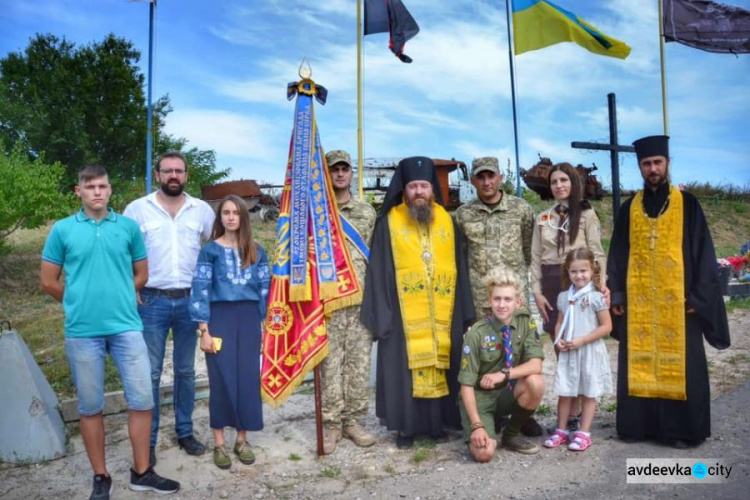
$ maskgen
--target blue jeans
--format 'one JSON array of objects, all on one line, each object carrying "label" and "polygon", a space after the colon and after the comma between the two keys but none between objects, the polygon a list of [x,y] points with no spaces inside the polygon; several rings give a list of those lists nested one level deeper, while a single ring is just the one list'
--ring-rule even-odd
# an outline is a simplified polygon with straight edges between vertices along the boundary
[{"label": "blue jeans", "polygon": [[182,438],[193,434],[192,415],[195,397],[195,379],[194,360],[197,341],[197,323],[190,320],[189,309],[189,298],[170,298],[142,288],[140,295],[142,304],[138,304],[138,311],[143,323],[144,330],[143,334],[148,350],[151,366],[151,380],[155,411],[153,412],[150,445],[155,447],[159,426],[159,389],[168,332],[172,329],[174,378],[173,404],[175,416],[175,427],[177,438]]},{"label": "blue jeans", "polygon": [[116,334],[88,337],[66,337],[64,343],[66,353],[78,399],[78,413],[82,416],[92,416],[101,413],[104,408],[104,370],[106,353],[109,353],[118,370],[122,384],[126,402],[129,409],[142,411],[151,409],[153,405],[151,386],[149,379],[150,367],[147,351],[141,331],[127,331]]}]

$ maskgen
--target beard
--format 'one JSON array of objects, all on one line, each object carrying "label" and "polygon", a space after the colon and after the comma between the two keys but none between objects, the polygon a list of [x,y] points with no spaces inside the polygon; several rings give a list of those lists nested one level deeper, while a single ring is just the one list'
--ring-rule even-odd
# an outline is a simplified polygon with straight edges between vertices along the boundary
[{"label": "beard", "polygon": [[664,175],[658,175],[646,176],[645,181],[646,185],[652,189],[655,189],[667,181],[669,176],[667,171],[665,171]]},{"label": "beard", "polygon": [[160,182],[160,188],[164,194],[175,197],[179,196],[183,193],[184,189],[184,184],[180,184],[174,185],[173,184]]},{"label": "beard", "polygon": [[[418,204],[414,203],[414,200],[406,199],[405,201],[407,205],[409,214],[412,219],[413,220],[420,224],[427,224],[433,221],[432,203],[435,197],[431,196],[426,201],[426,203]],[[426,199],[422,198],[420,199],[424,200]]]}]

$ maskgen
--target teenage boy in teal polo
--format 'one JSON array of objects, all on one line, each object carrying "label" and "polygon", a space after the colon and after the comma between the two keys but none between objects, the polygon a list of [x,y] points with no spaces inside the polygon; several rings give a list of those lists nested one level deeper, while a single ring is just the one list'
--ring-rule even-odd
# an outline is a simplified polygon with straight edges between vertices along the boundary
[{"label": "teenage boy in teal polo", "polygon": [[543,350],[537,331],[527,311],[518,309],[521,305],[521,283],[513,272],[496,270],[485,280],[489,301],[490,313],[471,327],[465,336],[458,378],[460,393],[462,424],[471,455],[478,462],[487,462],[493,458],[497,445],[495,415],[512,415],[501,437],[501,445],[511,450],[527,454],[535,454],[540,448],[519,433],[525,421],[531,416],[541,401],[545,388],[542,373]]},{"label": "teenage boy in teal polo", "polygon": [[[119,371],[129,412],[128,427],[135,465],[131,468],[130,489],[137,491],[154,491],[158,493],[175,493],[180,483],[158,476],[149,465],[149,438],[153,404],[148,353],[142,334],[142,324],[136,308],[136,291],[145,284],[148,273],[146,250],[138,226],[134,221],[116,213],[107,206],[112,191],[106,170],[102,166],[90,165],[80,170],[75,193],[82,201],[82,208],[75,214],[56,222],[49,233],[42,252],[41,286],[44,291],[62,304],[65,315],[65,349],[78,397],[79,426],[94,474],[92,499],[108,499],[112,489],[112,481],[105,464],[103,413],[104,405],[104,357],[109,353]],[[63,270],[65,274],[64,284],[59,281]]]}]

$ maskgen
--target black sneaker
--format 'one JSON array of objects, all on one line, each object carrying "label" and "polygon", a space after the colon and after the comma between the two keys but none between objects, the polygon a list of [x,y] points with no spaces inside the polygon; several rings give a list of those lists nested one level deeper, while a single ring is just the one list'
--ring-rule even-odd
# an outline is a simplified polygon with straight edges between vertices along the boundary
[{"label": "black sneaker", "polygon": [[94,476],[92,492],[88,500],[108,500],[113,489],[113,485],[111,477],[103,474],[98,474]]},{"label": "black sneaker", "polygon": [[190,455],[197,456],[204,454],[206,450],[206,446],[201,443],[192,435],[188,435],[188,436],[178,439],[179,448],[184,449],[186,453]]},{"label": "black sneaker", "polygon": [[176,481],[161,477],[150,466],[145,472],[141,474],[136,473],[131,467],[131,476],[129,488],[134,491],[152,491],[161,494],[169,494],[177,492],[180,488],[180,484]]}]

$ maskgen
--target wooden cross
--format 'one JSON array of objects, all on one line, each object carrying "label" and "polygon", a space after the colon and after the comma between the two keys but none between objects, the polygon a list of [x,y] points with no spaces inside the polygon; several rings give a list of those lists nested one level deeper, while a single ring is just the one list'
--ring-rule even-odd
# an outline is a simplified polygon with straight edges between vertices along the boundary
[{"label": "wooden cross", "polygon": [[649,238],[650,242],[649,243],[649,248],[650,250],[654,250],[655,246],[655,239],[658,239],[658,235],[656,234],[655,227],[651,226],[649,232],[650,233],[644,237]]},{"label": "wooden cross", "polygon": [[618,142],[616,108],[616,99],[614,93],[608,93],[608,100],[609,127],[610,135],[610,143],[579,142],[575,141],[570,144],[574,148],[594,150],[603,150],[610,151],[612,178],[613,216],[616,221],[620,206],[619,158],[618,153],[622,152],[627,153],[634,153],[636,149],[632,146],[620,145]]}]

